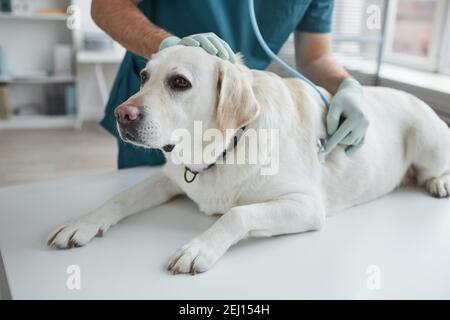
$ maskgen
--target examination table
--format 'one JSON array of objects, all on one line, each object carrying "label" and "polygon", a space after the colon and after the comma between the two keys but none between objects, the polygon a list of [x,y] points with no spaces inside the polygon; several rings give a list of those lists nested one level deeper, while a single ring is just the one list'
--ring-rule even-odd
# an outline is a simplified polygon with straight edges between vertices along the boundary
[{"label": "examination table", "polygon": [[170,275],[165,268],[168,260],[177,249],[208,228],[217,218],[201,214],[195,204],[185,197],[179,197],[157,208],[131,216],[110,229],[102,238],[95,238],[87,246],[70,250],[49,249],[46,245],[47,238],[60,224],[89,212],[115,194],[139,182],[160,168],[136,168],[115,172],[5,188],[0,189],[0,278],[3,299],[277,299],[341,299],[450,298],[450,199],[434,199],[421,190],[413,188],[398,190],[376,201],[344,211],[328,219],[326,226],[322,231],[266,238],[244,240],[229,250],[209,272],[196,275]]}]

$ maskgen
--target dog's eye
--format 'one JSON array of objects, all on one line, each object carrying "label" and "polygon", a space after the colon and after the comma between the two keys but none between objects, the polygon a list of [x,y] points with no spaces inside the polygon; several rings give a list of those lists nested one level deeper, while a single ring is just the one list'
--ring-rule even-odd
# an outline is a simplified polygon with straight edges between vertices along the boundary
[{"label": "dog's eye", "polygon": [[187,79],[180,75],[177,75],[170,77],[168,81],[169,87],[173,90],[179,91],[183,91],[191,88],[192,86],[190,82]]},{"label": "dog's eye", "polygon": [[140,73],[140,85],[143,86],[148,80],[149,76],[147,71],[146,70],[142,70]]}]

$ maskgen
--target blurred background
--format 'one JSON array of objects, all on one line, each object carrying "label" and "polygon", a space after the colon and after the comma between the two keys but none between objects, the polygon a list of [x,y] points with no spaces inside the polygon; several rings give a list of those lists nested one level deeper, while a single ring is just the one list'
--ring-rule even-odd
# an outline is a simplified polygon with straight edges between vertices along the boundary
[{"label": "blurred background", "polygon": [[[90,18],[90,0],[0,0],[0,187],[89,173],[116,170],[116,140],[98,126],[115,75],[125,51],[98,28]],[[429,103],[446,122],[450,123],[450,0],[336,0],[334,17],[333,50],[338,60],[363,84],[387,86],[408,91]],[[291,36],[278,55],[295,67],[294,44]],[[283,75],[284,71],[271,64],[269,69]]]}]

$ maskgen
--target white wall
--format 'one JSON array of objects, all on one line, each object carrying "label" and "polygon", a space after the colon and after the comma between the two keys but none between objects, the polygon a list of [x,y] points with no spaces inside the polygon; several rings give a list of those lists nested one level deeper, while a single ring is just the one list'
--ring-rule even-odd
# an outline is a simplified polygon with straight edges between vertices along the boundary
[{"label": "white wall", "polygon": [[103,32],[95,23],[92,19],[90,15],[91,0],[72,0],[72,5],[76,5],[80,8],[81,12],[81,20],[82,30],[85,32]]},{"label": "white wall", "polygon": [[53,49],[55,43],[71,44],[71,34],[67,29],[64,21],[31,20],[21,19],[14,20],[12,19],[0,19],[0,44],[5,52],[9,70],[13,74],[28,74],[37,71],[52,71],[53,61]]},{"label": "white wall", "polygon": [[[53,70],[53,52],[55,44],[72,44],[71,31],[67,29],[66,24],[64,20],[48,20],[12,18],[0,18],[0,45],[4,52],[9,73],[14,76],[20,76],[25,77],[38,73],[51,73]],[[13,106],[32,103],[45,106],[45,85],[11,85],[11,99]],[[70,1],[42,0],[31,1],[35,10],[46,7],[64,7],[68,5]]]},{"label": "white wall", "polygon": [[[8,63],[13,74],[17,73],[21,74],[36,71],[51,71],[53,62],[53,48],[55,43],[71,44],[71,32],[67,29],[65,21],[30,20],[24,19],[0,19],[0,44],[5,51]],[[69,1],[50,1],[40,0],[35,2],[37,7],[44,7],[45,4],[63,7]]]},{"label": "white wall", "polygon": [[[105,105],[100,94],[99,86],[97,80],[93,64],[78,64],[77,69],[77,76],[78,80],[77,84],[78,100],[78,110],[83,120],[92,120],[97,121],[101,119],[104,113]],[[81,11],[81,29],[80,35],[76,35],[82,43],[83,33],[104,33],[95,23],[92,19],[90,11],[91,4],[91,0],[72,0],[73,5],[78,5]],[[101,65],[108,91],[111,89],[112,85],[119,67],[119,63],[102,63]],[[124,50],[116,42],[115,49],[119,51]],[[83,50],[82,46],[78,49]]]},{"label": "white wall", "polygon": [[[79,112],[82,112],[82,120],[98,121],[103,117],[105,106],[100,95],[100,92],[93,68],[92,64],[83,64],[78,67],[78,82],[77,86],[78,94]],[[102,67],[108,89],[110,91],[118,69],[119,64],[102,64]]]}]

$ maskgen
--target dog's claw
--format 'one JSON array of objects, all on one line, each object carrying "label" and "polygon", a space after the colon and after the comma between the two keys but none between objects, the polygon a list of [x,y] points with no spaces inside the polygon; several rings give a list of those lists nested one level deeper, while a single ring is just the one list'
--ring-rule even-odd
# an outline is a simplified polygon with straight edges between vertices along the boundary
[{"label": "dog's claw", "polygon": [[197,255],[192,261],[191,263],[190,270],[191,275],[193,275],[197,274],[197,271],[195,267],[195,263],[198,257]]},{"label": "dog's claw", "polygon": [[78,247],[78,246],[77,242],[71,239],[68,244],[69,244],[69,248],[73,248]]},{"label": "dog's claw", "polygon": [[51,236],[47,242],[47,246],[51,247],[55,247],[55,240],[58,235],[65,227],[61,227],[60,229]]},{"label": "dog's claw", "polygon": [[173,259],[169,264],[167,268],[170,271],[175,267],[178,261],[181,257],[181,254],[178,254],[178,253],[174,256],[177,257]]}]

